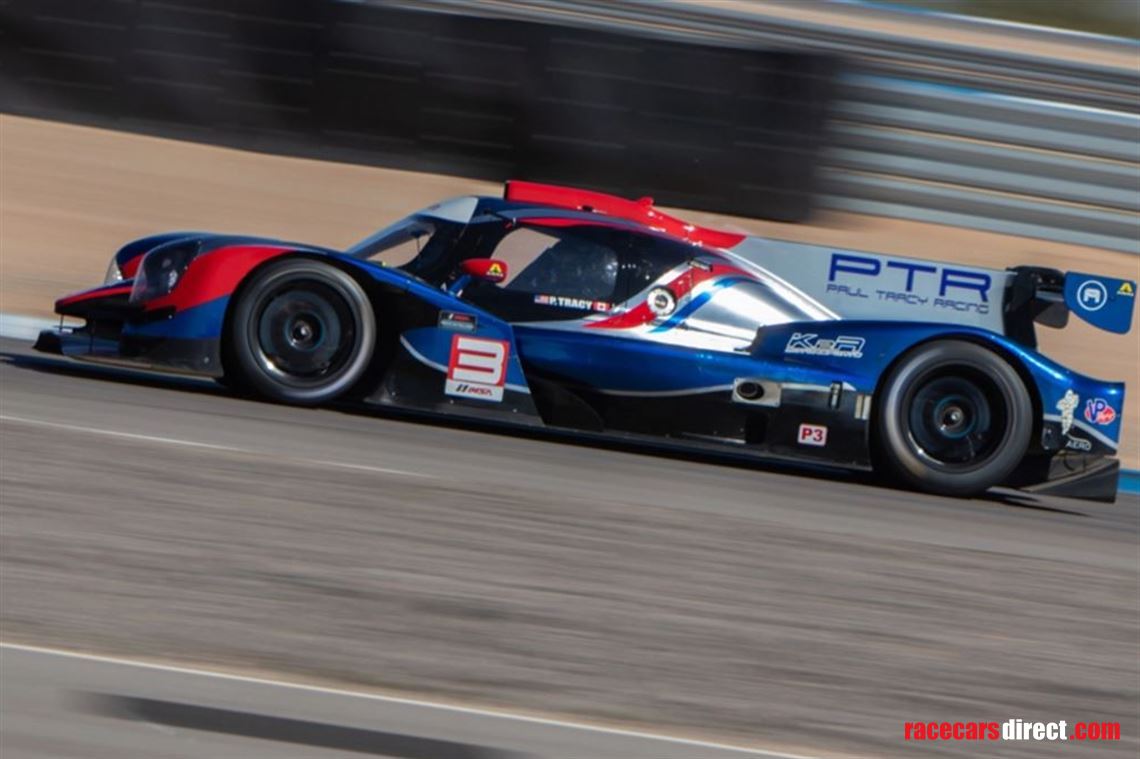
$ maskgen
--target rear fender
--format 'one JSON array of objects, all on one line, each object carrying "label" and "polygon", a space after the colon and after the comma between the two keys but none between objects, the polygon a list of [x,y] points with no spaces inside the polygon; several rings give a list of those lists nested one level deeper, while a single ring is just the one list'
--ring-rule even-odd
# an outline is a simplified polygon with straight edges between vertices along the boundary
[{"label": "rear fender", "polygon": [[[967,340],[985,346],[1005,358],[1021,375],[1035,405],[1035,436],[1044,450],[1057,450],[1065,446],[1074,429],[1100,445],[1097,449],[1112,455],[1118,447],[1124,383],[1108,382],[1080,374],[1004,336],[988,330],[966,327],[952,328],[942,324],[909,324],[862,321],[836,321],[792,324],[761,330],[753,353],[782,358],[786,362],[825,371],[836,380],[848,381],[860,391],[874,393],[877,399],[882,383],[899,360],[916,347],[937,339]],[[813,353],[795,352],[797,346],[814,345],[820,340],[834,340],[841,337],[848,338],[840,346],[860,345],[857,357],[850,351],[824,349]],[[1088,420],[1084,416],[1088,400],[1093,402]],[[1073,408],[1074,395],[1082,407]]]}]

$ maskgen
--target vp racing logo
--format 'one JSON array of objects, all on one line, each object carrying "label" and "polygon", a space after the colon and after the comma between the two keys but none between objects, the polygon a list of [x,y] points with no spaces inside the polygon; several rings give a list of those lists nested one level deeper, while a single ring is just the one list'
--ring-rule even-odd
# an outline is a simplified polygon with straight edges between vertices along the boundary
[{"label": "vp racing logo", "polygon": [[1084,411],[1084,418],[1091,423],[1099,425],[1109,425],[1116,419],[1116,411],[1107,401],[1101,398],[1096,398],[1087,400]]},{"label": "vp racing logo", "polygon": [[785,348],[785,354],[792,354],[841,357],[857,359],[863,357],[863,350],[866,341],[863,337],[841,335],[834,338],[820,338],[817,333],[804,333],[796,332],[791,335]]}]

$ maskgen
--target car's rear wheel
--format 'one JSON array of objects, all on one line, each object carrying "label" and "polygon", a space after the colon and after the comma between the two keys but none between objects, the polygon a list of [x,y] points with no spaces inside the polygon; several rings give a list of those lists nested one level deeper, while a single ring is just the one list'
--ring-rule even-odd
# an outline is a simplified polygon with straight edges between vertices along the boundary
[{"label": "car's rear wheel", "polygon": [[1005,480],[1024,457],[1031,438],[1033,405],[1028,392],[1017,371],[1005,359],[981,346],[958,340],[943,340],[923,345],[904,358],[886,379],[877,404],[876,418],[879,465],[905,484],[929,492],[961,496],[977,495]]},{"label": "car's rear wheel", "polygon": [[321,262],[307,259],[294,259],[272,264],[256,274],[242,292],[230,320],[230,345],[227,377],[233,374],[231,383],[275,400],[302,405],[314,405],[333,400],[352,390],[368,372],[376,344],[377,329],[373,308],[361,285],[346,272]]}]

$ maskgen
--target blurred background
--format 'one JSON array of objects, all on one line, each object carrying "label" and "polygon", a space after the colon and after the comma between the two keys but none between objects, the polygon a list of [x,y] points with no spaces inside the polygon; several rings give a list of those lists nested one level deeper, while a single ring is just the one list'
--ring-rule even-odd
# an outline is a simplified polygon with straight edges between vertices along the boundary
[{"label": "blurred background", "polygon": [[[1140,279],[1140,8],[1135,0],[800,0],[0,0],[0,309],[5,316],[48,317],[58,294],[99,281],[111,253],[126,240],[173,228],[244,232],[341,247],[442,196],[497,192],[508,177],[572,184],[634,197],[649,195],[695,221],[783,239],[999,267],[1028,264]],[[1129,510],[1094,528],[1056,513],[993,513],[990,504],[899,510],[906,536],[884,534],[872,489],[772,475],[773,509],[745,519],[748,473],[550,447],[539,451],[467,431],[420,433],[389,423],[424,449],[489,447],[557,469],[511,493],[334,479],[342,507],[383,502],[400,515],[341,514],[373,538],[344,549],[315,510],[328,490],[283,489],[272,462],[191,462],[207,479],[152,491],[107,476],[85,445],[57,449],[9,424],[3,440],[3,634],[6,640],[187,660],[709,733],[771,747],[868,755],[907,752],[896,737],[908,708],[943,718],[977,695],[991,718],[1084,709],[1126,720],[1131,740],[1112,749],[1136,755],[1136,522]],[[1122,464],[1140,469],[1139,342],[1075,322],[1064,330],[1040,330],[1043,351],[1081,372],[1129,383]],[[83,481],[41,487],[62,455],[85,469]],[[220,398],[200,416],[263,416],[260,407]],[[364,571],[380,546],[417,570]],[[664,467],[681,469],[674,502],[652,495]],[[996,583],[1015,600],[987,603],[956,594]],[[597,476],[584,501],[567,496],[582,468]],[[821,538],[806,525],[834,517],[848,530]],[[1071,607],[1043,596],[1044,588],[1072,590]],[[531,573],[549,580],[542,590],[512,580]],[[217,561],[200,577],[177,567]],[[145,463],[146,476],[164,480],[158,460]],[[623,560],[597,560],[632,545]],[[503,466],[490,457],[469,471]]]},{"label": "blurred background", "polygon": [[1102,0],[1098,2],[1066,2],[1055,0],[909,0],[894,4],[897,10],[914,9],[980,17],[1120,37],[1140,38],[1140,24],[1135,3],[1130,0]]}]

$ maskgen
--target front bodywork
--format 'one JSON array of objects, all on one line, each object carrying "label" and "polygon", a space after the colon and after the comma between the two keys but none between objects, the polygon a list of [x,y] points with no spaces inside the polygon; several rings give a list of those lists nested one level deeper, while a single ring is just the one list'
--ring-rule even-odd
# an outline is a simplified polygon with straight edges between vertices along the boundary
[{"label": "front bodywork", "polygon": [[[786,244],[766,250],[760,240],[695,227],[659,214],[642,200],[607,215],[592,207],[567,208],[562,196],[546,204],[508,194],[508,200],[463,198],[428,209],[344,252],[265,239],[176,232],[131,243],[119,252],[107,285],[60,299],[55,310],[86,324],[43,333],[36,348],[65,355],[219,377],[225,373],[227,317],[244,284],[258,268],[284,256],[315,257],[352,274],[366,289],[385,328],[380,347],[386,368],[360,400],[366,404],[517,424],[669,439],[676,443],[766,458],[856,469],[871,468],[875,403],[881,380],[904,354],[931,339],[954,338],[983,344],[1006,358],[1020,373],[1035,406],[1033,444],[1008,486],[1111,501],[1115,496],[1124,385],[1085,377],[1039,354],[1023,336],[1010,335],[1010,307],[1020,274],[959,268],[845,251],[800,251],[801,267],[790,267]],[[551,236],[580,229],[629,241],[616,257],[615,296],[593,299],[542,293],[508,298],[455,275],[457,261],[492,256],[504,238],[520,228]],[[367,259],[368,247],[421,226],[435,231],[413,263],[395,269]],[[839,279],[877,277],[886,272],[900,275],[902,291],[850,287]],[[1035,274],[1021,310],[1044,311],[1042,282],[1065,285]],[[659,251],[669,262],[638,280],[645,251]],[[156,270],[168,261],[190,261],[174,274]],[[165,293],[162,276],[174,282]]]}]

